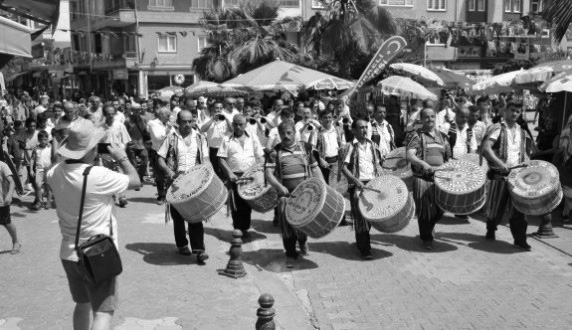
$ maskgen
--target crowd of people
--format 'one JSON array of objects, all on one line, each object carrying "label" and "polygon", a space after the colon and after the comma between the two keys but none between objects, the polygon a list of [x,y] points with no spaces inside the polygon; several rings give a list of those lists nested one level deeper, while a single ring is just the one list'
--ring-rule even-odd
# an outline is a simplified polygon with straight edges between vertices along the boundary
[{"label": "crowd of people", "polygon": [[[566,216],[572,203],[570,119],[560,134],[556,134],[554,120],[549,109],[553,100],[541,100],[538,105],[539,133],[535,144],[523,114],[523,104],[513,95],[502,95],[493,100],[486,96],[476,98],[465,95],[462,91],[443,91],[439,101],[413,100],[403,102],[395,96],[365,104],[364,110],[352,112],[345,101],[305,96],[296,99],[257,99],[253,97],[197,98],[173,95],[168,103],[157,99],[143,100],[120,96],[105,100],[98,96],[60,101],[41,94],[35,100],[26,92],[18,97],[10,95],[1,100],[3,147],[0,169],[4,207],[0,207],[0,223],[6,227],[13,240],[13,254],[22,248],[10,219],[9,203],[20,185],[23,194],[34,193],[33,211],[56,207],[63,235],[61,257],[76,306],[73,323],[108,322],[116,304],[116,282],[111,282],[102,287],[84,286],[78,273],[74,242],[84,170],[91,165],[99,165],[89,176],[84,212],[80,242],[98,233],[117,232],[111,206],[127,207],[126,189],[140,190],[141,184],[153,184],[156,188],[156,204],[165,205],[167,191],[173,180],[199,164],[210,164],[217,176],[227,183],[233,200],[231,211],[233,227],[242,231],[244,240],[249,238],[252,209],[238,194],[238,183],[243,174],[253,166],[263,164],[267,181],[281,197],[272,222],[281,229],[286,257],[286,267],[293,267],[299,255],[308,253],[307,236],[296,230],[284,219],[284,200],[299,184],[309,177],[316,177],[328,183],[332,169],[337,168],[348,179],[352,219],[353,226],[358,250],[364,260],[373,259],[369,235],[370,225],[361,215],[357,207],[359,193],[369,181],[380,175],[384,158],[394,149],[404,146],[415,176],[413,190],[421,242],[425,249],[433,249],[434,228],[444,213],[435,202],[434,172],[436,168],[467,153],[482,154],[489,165],[488,177],[490,184],[484,211],[487,218],[486,238],[494,241],[496,229],[507,209],[515,246],[530,251],[526,238],[527,223],[524,215],[512,207],[505,178],[510,168],[534,158],[552,161],[559,168],[565,196]],[[198,265],[204,264],[209,257],[205,248],[203,222],[189,222],[172,206],[167,206],[174,225],[174,239],[178,254],[196,256]],[[88,319],[92,311],[96,316],[95,322]]]}]

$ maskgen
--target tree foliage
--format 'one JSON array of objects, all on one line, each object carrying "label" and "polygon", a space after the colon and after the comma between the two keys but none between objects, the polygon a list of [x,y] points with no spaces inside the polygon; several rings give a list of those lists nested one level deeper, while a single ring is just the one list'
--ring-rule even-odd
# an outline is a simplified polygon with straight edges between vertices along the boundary
[{"label": "tree foliage", "polygon": [[554,35],[554,40],[558,43],[560,43],[565,35],[569,27],[572,22],[572,0],[545,0],[544,5],[544,9],[542,13],[542,17],[551,24],[551,29]]}]

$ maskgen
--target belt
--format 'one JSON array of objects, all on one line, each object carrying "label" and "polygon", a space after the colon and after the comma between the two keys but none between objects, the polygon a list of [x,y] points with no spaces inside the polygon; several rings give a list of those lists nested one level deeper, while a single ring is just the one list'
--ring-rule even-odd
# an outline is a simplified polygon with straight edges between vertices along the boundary
[{"label": "belt", "polygon": [[334,156],[332,157],[325,157],[326,162],[331,163],[336,163],[338,160],[338,156]]}]

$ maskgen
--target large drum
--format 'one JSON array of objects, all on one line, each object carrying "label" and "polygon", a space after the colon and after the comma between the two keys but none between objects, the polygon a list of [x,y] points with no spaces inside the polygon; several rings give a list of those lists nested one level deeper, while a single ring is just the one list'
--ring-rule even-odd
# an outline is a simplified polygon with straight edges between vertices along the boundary
[{"label": "large drum", "polygon": [[511,171],[508,177],[508,184],[513,206],[519,211],[526,215],[541,215],[549,213],[559,205],[563,197],[563,194],[559,179],[559,173],[556,167],[550,163],[539,160],[534,160],[529,163],[527,167],[515,169]]},{"label": "large drum", "polygon": [[253,167],[246,171],[240,179],[238,186],[238,195],[247,202],[253,210],[260,213],[264,213],[274,209],[278,204],[278,195],[272,186],[266,182],[265,178],[264,167],[256,163]]},{"label": "large drum", "polygon": [[217,213],[226,203],[228,196],[228,190],[215,173],[211,165],[204,164],[193,167],[188,171],[177,177],[171,185],[166,195],[166,199],[183,217],[188,222],[194,223],[204,221]]},{"label": "large drum", "polygon": [[323,237],[332,231],[339,224],[343,217],[345,212],[345,201],[341,194],[337,192],[318,178],[311,178],[300,183],[292,193],[292,197],[288,199],[285,211],[286,219],[291,226],[313,238],[319,238]]},{"label": "large drum", "polygon": [[409,191],[412,191],[414,178],[410,163],[406,156],[406,150],[404,146],[399,148],[395,149],[388,154],[387,155],[382,165],[383,173],[388,174],[394,175],[398,177],[404,181]]},{"label": "large drum", "polygon": [[[329,184],[332,188],[342,195],[346,193],[348,189],[348,181],[346,177],[343,173],[339,173],[341,170],[339,166],[339,162],[336,162],[330,167]],[[338,173],[340,174],[338,177]]]},{"label": "large drum", "polygon": [[359,196],[359,200],[358,204],[359,210],[364,219],[368,221],[373,227],[379,231],[387,233],[393,233],[402,230],[407,226],[415,214],[415,204],[413,200],[412,194],[410,194],[404,181],[393,175],[383,175],[368,182],[365,189]]},{"label": "large drum", "polygon": [[486,176],[486,172],[479,166],[471,162],[456,160],[447,163],[439,167],[435,175],[436,197],[437,204],[445,211],[460,215],[472,214],[482,208],[486,200],[485,188]]}]

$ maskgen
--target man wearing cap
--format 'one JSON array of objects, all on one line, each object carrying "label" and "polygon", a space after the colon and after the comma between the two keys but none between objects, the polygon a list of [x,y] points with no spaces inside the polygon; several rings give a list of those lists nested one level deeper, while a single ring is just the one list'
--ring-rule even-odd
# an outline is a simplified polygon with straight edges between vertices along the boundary
[{"label": "man wearing cap", "polygon": [[[113,195],[121,193],[128,189],[134,189],[140,185],[137,173],[130,163],[124,150],[115,143],[108,147],[110,156],[119,164],[125,174],[118,173],[101,166],[91,166],[97,156],[97,145],[106,134],[91,122],[86,120],[70,126],[68,139],[58,148],[58,153],[67,159],[48,170],[47,181],[53,191],[56,202],[60,229],[63,237],[60,248],[60,256],[67,278],[72,297],[76,304],[73,316],[73,326],[77,329],[108,329],[111,325],[111,320],[118,303],[117,276],[94,286],[82,278],[75,247],[75,243],[84,175],[87,174],[87,181],[83,215],[79,232],[79,245],[98,234],[110,234],[117,246],[117,220],[113,212]],[[88,167],[92,169],[86,174]]]},{"label": "man wearing cap", "polygon": [[[186,110],[181,110],[178,115],[177,122],[178,128],[170,131],[158,151],[158,165],[164,172],[171,182],[175,177],[188,171],[196,165],[209,162],[209,152],[205,137],[194,128],[196,124],[196,119],[190,111]],[[188,233],[192,252],[188,247],[189,242],[186,238],[185,225],[185,220],[181,214],[171,205],[169,209],[173,221],[175,240],[179,254],[186,255],[197,254],[197,264],[204,265],[209,256],[205,252],[203,222],[192,223],[188,222]]]}]

